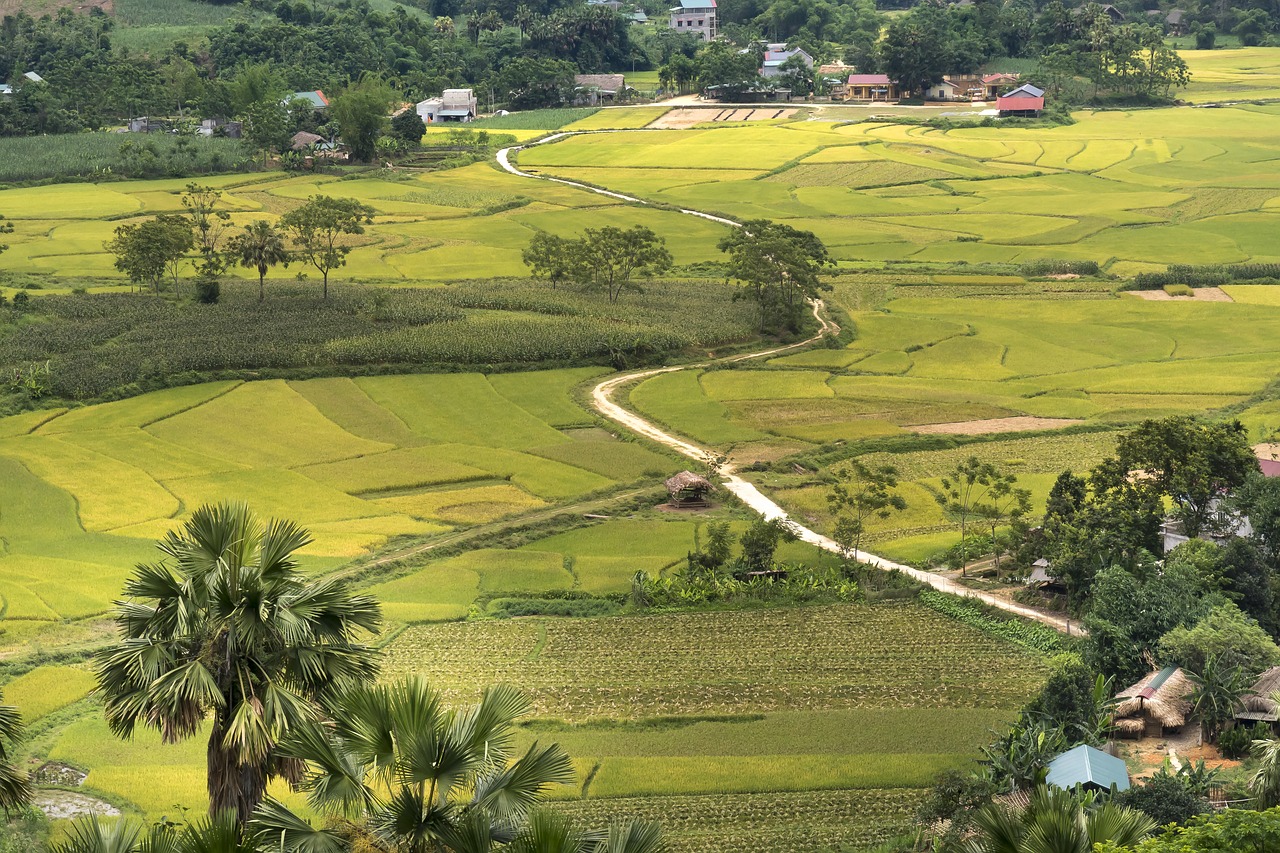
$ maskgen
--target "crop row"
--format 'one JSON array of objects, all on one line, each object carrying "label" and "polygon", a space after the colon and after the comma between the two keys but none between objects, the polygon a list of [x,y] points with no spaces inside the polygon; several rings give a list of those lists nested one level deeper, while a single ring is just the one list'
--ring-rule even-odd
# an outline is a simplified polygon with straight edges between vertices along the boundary
[{"label": "crop row", "polygon": [[[420,672],[452,698],[472,698],[478,685],[500,682],[520,684],[529,693],[539,714],[568,719],[611,718],[843,708],[1018,707],[1033,690],[1044,672],[1044,664],[1008,643],[912,603],[895,602],[872,605],[851,605],[744,612],[673,614],[629,618],[491,622],[411,626],[387,648],[383,669],[387,677]],[[988,685],[980,697],[972,689],[976,683]]]},{"label": "crop row", "polygon": [[275,284],[267,301],[259,303],[254,286],[229,283],[219,304],[211,306],[180,304],[145,294],[87,294],[45,297],[31,302],[29,321],[0,328],[0,370],[9,371],[49,363],[46,394],[82,400],[106,396],[132,385],[164,384],[164,378],[183,373],[393,363],[480,365],[553,362],[586,359],[615,362],[648,358],[693,346],[704,347],[751,337],[753,311],[743,303],[731,303],[724,288],[676,283],[658,286],[652,293],[626,296],[614,306],[594,295],[516,284],[475,283],[435,289],[338,288],[330,300],[316,298],[315,290]]},{"label": "crop row", "polygon": [[798,850],[814,851],[869,847],[910,830],[921,792],[911,789],[857,790],[629,798],[558,802],[555,810],[580,817],[590,824],[600,824],[615,816],[660,820],[673,853],[716,853],[727,850],[750,850],[759,853],[791,853]]}]

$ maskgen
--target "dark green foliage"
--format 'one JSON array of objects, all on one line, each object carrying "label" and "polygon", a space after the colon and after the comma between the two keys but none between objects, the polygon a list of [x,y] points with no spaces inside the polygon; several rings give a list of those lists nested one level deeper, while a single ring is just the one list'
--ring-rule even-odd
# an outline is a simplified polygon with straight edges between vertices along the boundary
[{"label": "dark green foliage", "polygon": [[1244,484],[1248,475],[1258,470],[1258,462],[1249,444],[1247,430],[1237,421],[1226,423],[1203,423],[1188,415],[1145,421],[1120,438],[1117,448],[1117,458],[1122,470],[1148,472],[1142,483],[1175,503],[1175,516],[1182,522],[1184,534],[1195,539],[1203,532],[1228,532],[1234,521],[1215,512],[1215,504],[1223,495]]},{"label": "dark green foliage", "polygon": [[734,229],[719,242],[718,248],[729,256],[729,277],[742,285],[742,294],[759,306],[761,330],[774,326],[794,331],[798,329],[806,300],[812,300],[832,287],[818,277],[823,270],[835,264],[822,241],[813,232],[796,229],[788,225],[761,219],[749,221]]},{"label": "dark green foliage", "polygon": [[1132,572],[1120,566],[1109,567],[1098,573],[1092,589],[1092,604],[1083,621],[1090,634],[1084,645],[1084,657],[1089,666],[1123,684],[1130,684],[1149,670],[1144,655],[1154,655],[1160,638],[1177,626],[1194,624],[1222,599],[1220,595],[1206,595],[1198,577],[1188,568],[1177,565],[1167,565],[1162,573],[1154,566],[1146,563]]},{"label": "dark green foliage", "polygon": [[1161,826],[1168,824],[1183,824],[1198,815],[1206,815],[1210,810],[1207,800],[1193,792],[1184,776],[1174,775],[1162,768],[1149,779],[1117,794],[1112,802],[1131,808],[1136,808]]},{"label": "dark green foliage", "polygon": [[[335,269],[345,265],[347,256],[353,247],[349,238],[364,234],[364,225],[372,222],[374,212],[373,208],[351,198],[317,195],[309,198],[305,203],[280,217],[279,226],[288,232],[293,242],[295,255],[318,270],[323,276],[322,298],[328,299],[329,274]],[[349,103],[351,111],[359,117],[368,105],[366,101],[380,97],[381,86],[371,83],[372,91],[359,90]],[[370,152],[373,143],[370,139]]]},{"label": "dark green foliage", "polygon": [[583,598],[503,598],[495,599],[488,605],[488,613],[499,618],[533,616],[570,617],[576,618],[615,615],[620,609],[620,605],[613,600],[585,597]]},{"label": "dark green foliage", "polygon": [[[488,369],[495,365],[560,365],[572,362],[605,364],[649,359],[691,347],[710,347],[752,338],[755,313],[747,306],[726,301],[723,289],[703,283],[668,283],[650,295],[622,297],[615,307],[598,297],[564,290],[555,294],[536,284],[477,282],[441,288],[336,288],[326,301],[313,288],[281,283],[260,303],[256,286],[234,282],[223,284],[217,305],[194,306],[142,294],[84,294],[45,297],[20,305],[41,322],[0,325],[0,369],[6,371],[49,362],[50,374],[41,378],[49,396],[82,401],[127,396],[156,388],[217,378],[229,371],[309,371],[308,375],[413,369]],[[14,297],[15,308],[27,293],[20,290]]]},{"label": "dark green foliage", "polygon": [[[980,809],[991,803],[997,787],[991,780],[981,776],[950,769],[940,776],[921,803],[917,811],[917,821],[924,826],[931,826],[941,821],[951,822],[940,844],[958,844],[972,825],[972,816]],[[938,849],[947,849],[944,845]]]},{"label": "dark green foliage", "polygon": [[1217,286],[1242,281],[1250,281],[1267,283],[1280,281],[1280,263],[1252,263],[1233,265],[1197,265],[1177,264],[1169,265],[1164,272],[1150,273],[1141,273],[1133,278],[1134,289],[1159,289],[1168,284],[1185,284],[1197,287]]},{"label": "dark green foliage", "polygon": [[1049,626],[1021,620],[987,607],[980,602],[929,589],[919,591],[918,599],[922,604],[971,626],[1007,640],[1030,651],[1049,654],[1060,652],[1065,644],[1063,635]]},{"label": "dark green foliage", "polygon": [[398,113],[392,118],[390,126],[391,133],[397,138],[408,145],[417,146],[421,144],[426,127],[421,117],[414,108],[408,108]]},{"label": "dark green foliage", "polygon": [[1024,262],[1019,265],[1019,270],[1022,275],[1028,277],[1037,277],[1053,275],[1067,275],[1096,276],[1101,272],[1097,261],[1087,260],[1038,259]]},{"label": "dark green foliage", "polygon": [[742,551],[740,564],[745,571],[761,572],[773,569],[774,555],[779,544],[783,542],[794,542],[798,538],[795,530],[784,520],[778,519],[762,520],[755,520],[741,535],[739,541]]},{"label": "dark green foliage", "polygon": [[196,301],[203,305],[213,305],[219,303],[221,296],[221,286],[219,280],[201,278],[196,281],[194,285]]},{"label": "dark green foliage", "polygon": [[1186,826],[1171,826],[1154,838],[1134,846],[1102,845],[1098,853],[1270,853],[1280,849],[1280,807],[1260,812],[1243,809],[1230,809],[1210,815],[1202,815],[1192,819]]},{"label": "dark green foliage", "polygon": [[1250,754],[1255,740],[1266,740],[1273,736],[1270,727],[1265,723],[1259,722],[1252,726],[1237,725],[1221,733],[1218,738],[1217,743],[1218,748],[1224,757],[1234,760],[1242,759]]},{"label": "dark green foliage", "polygon": [[387,124],[387,113],[397,96],[387,84],[375,76],[365,75],[359,81],[348,86],[331,102],[330,111],[336,122],[342,139],[350,147],[352,158],[359,162],[368,162],[373,159],[377,140]]}]

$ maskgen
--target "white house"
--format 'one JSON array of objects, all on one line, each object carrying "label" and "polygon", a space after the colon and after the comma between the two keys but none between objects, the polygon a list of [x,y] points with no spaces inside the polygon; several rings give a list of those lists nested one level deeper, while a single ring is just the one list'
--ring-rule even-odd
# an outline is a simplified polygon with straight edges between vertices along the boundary
[{"label": "white house", "polygon": [[948,101],[956,99],[959,90],[959,86],[949,80],[945,79],[942,81],[932,85],[924,91],[924,99],[934,101]]},{"label": "white house", "polygon": [[710,41],[718,35],[716,0],[680,0],[680,6],[670,9],[669,28],[678,32],[693,33],[699,35],[703,40]]},{"label": "white house", "polygon": [[760,71],[761,76],[767,78],[778,76],[782,73],[781,66],[793,57],[798,56],[811,71],[814,66],[814,59],[807,52],[800,48],[788,49],[787,44],[767,44]]}]

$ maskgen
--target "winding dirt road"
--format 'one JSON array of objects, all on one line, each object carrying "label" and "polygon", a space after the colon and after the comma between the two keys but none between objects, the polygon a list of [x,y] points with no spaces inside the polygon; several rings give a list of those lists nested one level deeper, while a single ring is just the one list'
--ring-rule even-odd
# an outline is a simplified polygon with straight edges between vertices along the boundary
[{"label": "winding dirt road", "polygon": [[[592,389],[592,404],[601,415],[626,428],[700,463],[715,467],[726,489],[767,520],[783,519],[794,529],[800,540],[837,554],[842,550],[833,540],[795,522],[778,504],[736,473],[733,464],[724,463],[720,454],[668,431],[615,401],[612,396],[619,389],[658,375],[684,370],[706,368],[715,362],[698,363],[627,372],[605,379]],[[953,580],[860,551],[859,561],[885,571],[897,570],[932,588],[958,596],[977,599],[991,606],[1050,626],[1066,634],[1081,634],[1083,630],[1060,616],[1030,608],[991,594],[968,588]],[[498,164],[506,171],[521,177],[558,183],[640,205],[649,205],[645,200],[569,180],[525,172],[511,162],[509,155],[528,146],[522,145],[501,149],[496,155]],[[821,328],[814,337],[798,343],[720,360],[725,363],[770,357],[786,351],[810,345],[838,327],[823,315],[821,300],[813,303],[813,313]],[[693,210],[681,209],[681,213],[740,228],[741,223]],[[530,145],[546,144],[579,134],[573,131],[547,136]]]}]

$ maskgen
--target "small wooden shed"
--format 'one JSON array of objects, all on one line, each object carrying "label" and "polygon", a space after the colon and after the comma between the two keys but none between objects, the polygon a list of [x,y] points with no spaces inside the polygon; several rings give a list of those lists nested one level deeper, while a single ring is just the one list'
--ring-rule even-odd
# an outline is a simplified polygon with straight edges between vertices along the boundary
[{"label": "small wooden shed", "polygon": [[705,478],[686,470],[675,475],[665,481],[665,485],[669,495],[669,504],[674,507],[687,508],[698,508],[708,506],[707,495],[716,488],[710,481]]},{"label": "small wooden shed", "polygon": [[1180,667],[1166,667],[1148,675],[1116,696],[1120,701],[1115,710],[1114,728],[1118,734],[1138,738],[1145,736],[1162,736],[1168,731],[1178,731],[1185,725],[1192,710],[1190,698],[1194,685]]},{"label": "small wooden shed", "polygon": [[1240,706],[1234,716],[1236,723],[1242,725],[1251,725],[1258,722],[1268,723],[1274,729],[1280,720],[1280,706],[1275,699],[1280,690],[1280,667],[1271,667],[1261,674],[1246,694],[1241,697]]}]

